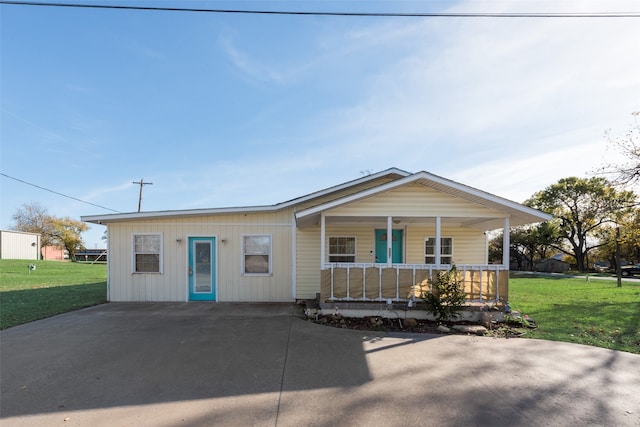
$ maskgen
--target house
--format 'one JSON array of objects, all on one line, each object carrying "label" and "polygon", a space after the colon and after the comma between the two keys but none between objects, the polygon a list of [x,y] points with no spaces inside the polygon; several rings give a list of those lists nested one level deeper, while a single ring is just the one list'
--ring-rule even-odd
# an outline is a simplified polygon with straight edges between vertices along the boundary
[{"label": "house", "polygon": [[412,298],[429,275],[455,264],[465,283],[468,299],[476,301],[493,301],[507,297],[509,253],[504,253],[502,265],[487,263],[487,230],[503,229],[505,238],[504,247],[509,248],[509,227],[549,220],[551,216],[520,204],[426,172],[411,173],[392,168],[285,202],[268,206],[161,211],[84,216],[83,221],[106,225],[108,229],[108,300],[113,301],[167,301],[288,302],[319,297],[324,301],[406,301]]},{"label": "house", "polygon": [[40,260],[41,242],[41,234],[11,230],[0,230],[0,259],[15,259],[36,260]]},{"label": "house", "polygon": [[561,273],[569,271],[570,267],[569,263],[557,258],[558,257],[552,257],[540,261],[535,264],[535,271],[539,272],[556,273]]},{"label": "house", "polygon": [[42,246],[42,256],[44,260],[52,260],[61,261],[69,259],[69,255],[67,250],[61,247],[52,245]]}]

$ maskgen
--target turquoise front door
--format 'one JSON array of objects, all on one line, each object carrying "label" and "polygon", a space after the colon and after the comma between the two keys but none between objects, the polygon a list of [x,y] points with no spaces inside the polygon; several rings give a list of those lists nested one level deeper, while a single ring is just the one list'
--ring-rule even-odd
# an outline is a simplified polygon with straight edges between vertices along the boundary
[{"label": "turquoise front door", "polygon": [[[376,229],[375,232],[376,246],[375,244],[376,263],[387,263],[387,230],[380,229]],[[392,230],[392,263],[403,263],[403,258],[402,250],[403,244],[403,230]]]},{"label": "turquoise front door", "polygon": [[188,268],[189,280],[189,300],[196,301],[216,301],[216,241],[215,237],[189,237],[189,264]]}]

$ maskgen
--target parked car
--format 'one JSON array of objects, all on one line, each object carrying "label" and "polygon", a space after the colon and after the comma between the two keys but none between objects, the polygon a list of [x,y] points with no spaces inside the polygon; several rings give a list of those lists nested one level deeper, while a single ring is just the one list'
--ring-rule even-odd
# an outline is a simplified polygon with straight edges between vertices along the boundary
[{"label": "parked car", "polygon": [[637,264],[633,265],[626,265],[621,267],[621,275],[626,277],[628,276],[632,276],[636,274],[640,274],[640,264]]}]

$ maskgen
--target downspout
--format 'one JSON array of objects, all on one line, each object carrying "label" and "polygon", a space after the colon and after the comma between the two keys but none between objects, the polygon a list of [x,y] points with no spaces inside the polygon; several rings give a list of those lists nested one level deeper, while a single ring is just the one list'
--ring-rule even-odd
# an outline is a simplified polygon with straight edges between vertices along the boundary
[{"label": "downspout", "polygon": [[294,208],[292,215],[292,231],[291,229],[292,237],[292,241],[291,245],[292,251],[291,255],[292,259],[291,273],[292,289],[292,298],[294,302],[297,297],[297,241],[297,225],[295,216],[296,208]]}]

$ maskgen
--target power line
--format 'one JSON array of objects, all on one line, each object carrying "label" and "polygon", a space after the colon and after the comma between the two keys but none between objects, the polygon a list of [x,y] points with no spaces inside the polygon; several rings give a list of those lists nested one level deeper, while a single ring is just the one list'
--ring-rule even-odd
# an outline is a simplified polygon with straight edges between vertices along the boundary
[{"label": "power line", "polygon": [[94,206],[103,209],[117,213],[122,213],[116,210],[86,201],[64,194],[32,183],[23,180],[18,178],[16,178],[0,172],[0,176],[1,175],[5,177],[22,183],[42,190],[50,192],[54,194],[62,196],[79,202]]},{"label": "power line", "polygon": [[640,18],[640,12],[589,12],[579,13],[569,12],[553,13],[547,12],[537,13],[531,12],[515,13],[511,12],[503,13],[493,12],[485,13],[463,12],[409,12],[405,13],[383,12],[332,12],[310,11],[291,11],[232,9],[221,9],[174,7],[146,6],[120,5],[113,5],[61,3],[52,3],[21,1],[10,1],[0,0],[0,4],[28,6],[37,6],[79,8],[126,10],[151,11],[182,12],[211,13],[240,14],[320,16],[329,16],[380,17],[432,17],[479,18]]}]

